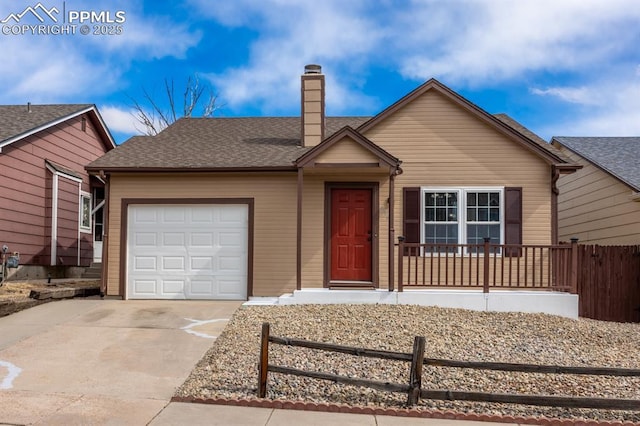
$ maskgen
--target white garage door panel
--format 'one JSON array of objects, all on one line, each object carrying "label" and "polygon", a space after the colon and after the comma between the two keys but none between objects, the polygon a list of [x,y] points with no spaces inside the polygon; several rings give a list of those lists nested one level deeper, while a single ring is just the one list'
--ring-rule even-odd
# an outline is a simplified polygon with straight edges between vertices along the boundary
[{"label": "white garage door panel", "polygon": [[128,261],[127,276],[128,298],[155,299],[219,299],[242,300],[247,299],[248,209],[246,205],[226,205],[129,205],[128,221],[127,256]]}]

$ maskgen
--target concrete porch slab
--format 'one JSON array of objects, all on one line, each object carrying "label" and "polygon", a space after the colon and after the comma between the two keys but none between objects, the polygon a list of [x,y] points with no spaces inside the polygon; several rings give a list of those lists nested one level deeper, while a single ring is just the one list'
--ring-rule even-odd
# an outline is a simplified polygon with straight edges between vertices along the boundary
[{"label": "concrete porch slab", "polygon": [[412,289],[401,292],[382,290],[341,290],[319,289],[302,289],[279,297],[273,304],[283,305],[304,304],[408,304],[465,309],[479,311],[510,312],[541,313],[561,316],[574,319],[578,318],[578,295],[560,292],[538,291],[495,290],[485,294],[481,290],[439,289]]}]

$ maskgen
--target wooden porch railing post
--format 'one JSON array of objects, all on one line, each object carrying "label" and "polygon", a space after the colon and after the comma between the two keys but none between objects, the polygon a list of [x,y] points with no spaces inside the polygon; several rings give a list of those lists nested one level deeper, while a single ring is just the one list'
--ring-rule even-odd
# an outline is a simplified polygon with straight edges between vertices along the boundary
[{"label": "wooden porch railing post", "polygon": [[571,238],[571,265],[570,274],[571,294],[578,294],[578,288],[577,284],[578,280],[578,238],[574,237],[575,238]]},{"label": "wooden porch railing post", "polygon": [[267,381],[268,367],[268,348],[269,344],[270,324],[266,322],[262,324],[261,343],[260,353],[259,368],[259,372],[258,395],[259,398],[265,398],[266,396]]},{"label": "wooden porch railing post", "polygon": [[486,237],[484,239],[484,260],[483,283],[483,292],[488,294],[489,290],[489,279],[490,257],[490,252],[489,254],[490,246],[490,238]]},{"label": "wooden porch railing post", "polygon": [[419,400],[421,392],[421,383],[425,346],[425,338],[422,336],[415,336],[414,341],[412,359],[410,373],[407,405],[414,406]]},{"label": "wooden porch railing post", "polygon": [[403,266],[404,250],[404,246],[405,236],[398,236],[398,291],[401,292],[403,291]]}]

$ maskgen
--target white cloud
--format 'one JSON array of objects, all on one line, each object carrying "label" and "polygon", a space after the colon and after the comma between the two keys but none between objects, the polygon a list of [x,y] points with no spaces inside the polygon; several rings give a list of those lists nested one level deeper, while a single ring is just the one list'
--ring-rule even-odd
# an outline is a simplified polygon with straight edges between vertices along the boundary
[{"label": "white cloud", "polygon": [[584,87],[552,87],[544,89],[535,88],[531,88],[530,92],[535,95],[556,97],[566,102],[584,105],[598,105],[601,103],[599,94],[588,88],[583,86]]},{"label": "white cloud", "polygon": [[108,105],[104,106],[100,106],[99,109],[100,113],[104,120],[107,126],[112,131],[127,134],[142,134],[139,130],[141,126],[134,116],[134,111],[130,109],[125,109],[115,106]]},{"label": "white cloud", "polygon": [[450,81],[472,84],[496,82],[522,77],[523,73],[534,71],[560,71],[589,72],[587,67],[613,58],[626,48],[632,48],[638,43],[640,10],[634,0],[622,0],[611,2],[586,2],[578,0],[524,0],[516,1],[497,0],[484,2],[472,1],[444,2],[429,1],[414,3],[414,7],[401,13],[398,19],[403,23],[403,30],[409,35],[405,41],[396,33],[393,40],[403,52],[402,71],[407,77],[424,79],[434,76]]},{"label": "white cloud", "polygon": [[[640,76],[633,79],[626,79],[612,80],[612,82],[597,82],[584,90],[590,93],[590,98],[596,98],[600,100],[598,104],[590,103],[585,103],[567,108],[567,112],[557,119],[553,120],[542,129],[543,134],[558,136],[636,136],[640,135],[640,86]],[[571,90],[571,88],[555,88],[554,93],[548,93],[557,96],[562,100],[567,101],[563,97],[556,94]]]},{"label": "white cloud", "polygon": [[[89,10],[125,10],[127,19],[122,25],[124,32],[120,35],[85,35],[2,35],[3,62],[0,89],[5,103],[26,102],[95,102],[96,97],[121,90],[127,83],[121,78],[134,61],[148,61],[154,59],[168,57],[183,58],[188,50],[199,43],[201,36],[200,31],[190,31],[187,25],[173,22],[169,16],[145,15],[142,4],[124,1],[92,2]],[[88,9],[87,4],[81,7],[75,2],[67,1],[67,8]]]},{"label": "white cloud", "polygon": [[376,101],[348,88],[360,85],[357,77],[345,81],[347,75],[359,74],[346,72],[365,68],[367,62],[363,60],[378,44],[382,34],[371,21],[364,18],[363,3],[358,1],[344,2],[338,0],[318,2],[298,2],[287,0],[271,2],[248,1],[228,2],[223,8],[211,7],[209,2],[199,1],[201,11],[228,25],[252,25],[261,32],[261,37],[252,46],[248,65],[227,70],[222,73],[208,76],[229,109],[249,103],[262,108],[263,112],[268,113],[291,110],[294,105],[299,106],[300,78],[305,64],[320,63],[327,76],[327,110],[329,114],[339,113],[349,105],[357,102],[376,106]]}]

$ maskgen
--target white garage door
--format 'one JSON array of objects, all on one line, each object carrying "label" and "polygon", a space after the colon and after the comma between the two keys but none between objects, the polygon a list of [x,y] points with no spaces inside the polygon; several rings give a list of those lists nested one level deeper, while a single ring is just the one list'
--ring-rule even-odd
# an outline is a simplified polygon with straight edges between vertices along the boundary
[{"label": "white garage door", "polygon": [[248,205],[219,204],[215,205],[130,205],[128,210],[127,261],[127,296],[132,299],[214,299],[245,300],[247,296],[248,211]]}]

